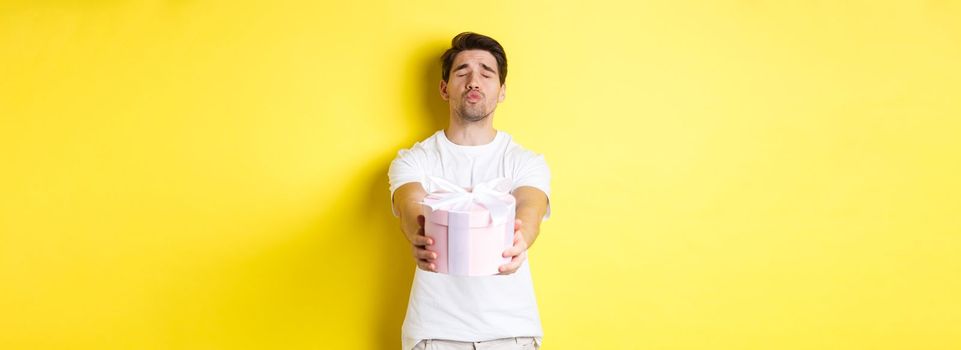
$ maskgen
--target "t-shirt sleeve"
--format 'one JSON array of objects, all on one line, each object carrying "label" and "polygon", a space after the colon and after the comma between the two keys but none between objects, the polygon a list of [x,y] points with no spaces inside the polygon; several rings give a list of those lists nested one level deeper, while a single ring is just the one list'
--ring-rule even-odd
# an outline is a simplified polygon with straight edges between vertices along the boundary
[{"label": "t-shirt sleeve", "polygon": [[392,212],[395,217],[400,216],[393,205],[393,196],[395,191],[400,187],[405,184],[413,182],[423,182],[426,173],[417,158],[415,153],[407,149],[399,151],[397,156],[391,163],[388,172],[390,197]]},{"label": "t-shirt sleeve", "polygon": [[524,161],[521,165],[516,173],[515,179],[513,184],[512,191],[522,186],[530,186],[539,189],[545,193],[548,199],[548,204],[546,213],[544,217],[545,220],[549,218],[551,214],[550,198],[551,194],[550,184],[551,174],[543,155],[535,154]]}]

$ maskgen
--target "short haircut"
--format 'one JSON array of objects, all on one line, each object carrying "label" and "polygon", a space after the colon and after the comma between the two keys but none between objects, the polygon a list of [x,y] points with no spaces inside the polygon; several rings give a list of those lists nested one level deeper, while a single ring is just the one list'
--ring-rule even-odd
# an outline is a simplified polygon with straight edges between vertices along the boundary
[{"label": "short haircut", "polygon": [[490,37],[480,34],[469,32],[464,32],[457,35],[452,39],[450,48],[441,56],[442,66],[442,77],[445,82],[449,81],[451,71],[454,59],[460,52],[468,50],[481,50],[488,51],[495,59],[497,63],[499,79],[502,86],[505,83],[507,74],[507,62],[505,52],[503,48],[497,41]]}]

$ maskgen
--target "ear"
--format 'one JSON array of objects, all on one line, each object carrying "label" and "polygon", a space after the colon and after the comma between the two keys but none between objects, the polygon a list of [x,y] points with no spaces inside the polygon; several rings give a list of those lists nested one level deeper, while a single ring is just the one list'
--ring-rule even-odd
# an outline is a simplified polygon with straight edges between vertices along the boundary
[{"label": "ear", "polygon": [[449,101],[449,95],[447,89],[447,82],[442,79],[441,79],[439,87],[440,94],[443,100],[447,101],[448,99]]},{"label": "ear", "polygon": [[498,102],[503,102],[506,96],[506,84],[502,84],[500,90],[498,98]]}]

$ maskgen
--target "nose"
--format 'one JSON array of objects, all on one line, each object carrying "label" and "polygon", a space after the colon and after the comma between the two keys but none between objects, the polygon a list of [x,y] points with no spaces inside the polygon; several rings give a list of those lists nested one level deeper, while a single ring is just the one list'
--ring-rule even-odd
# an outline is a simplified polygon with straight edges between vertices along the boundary
[{"label": "nose", "polygon": [[472,75],[470,79],[468,81],[465,87],[469,90],[475,90],[480,88],[479,81]]}]

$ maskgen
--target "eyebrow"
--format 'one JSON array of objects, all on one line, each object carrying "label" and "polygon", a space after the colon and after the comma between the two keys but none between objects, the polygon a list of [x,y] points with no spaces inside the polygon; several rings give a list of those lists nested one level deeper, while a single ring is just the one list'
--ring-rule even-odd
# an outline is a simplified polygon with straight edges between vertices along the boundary
[{"label": "eyebrow", "polygon": [[[481,63],[481,65],[483,69],[496,74],[496,71],[492,68],[491,67],[486,65],[486,64]],[[468,64],[464,63],[456,67],[453,71],[458,71],[465,68],[468,68]]]}]

